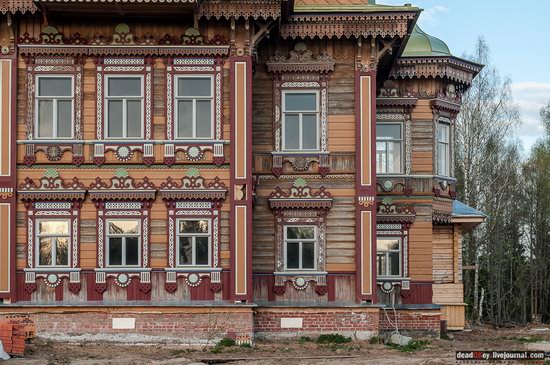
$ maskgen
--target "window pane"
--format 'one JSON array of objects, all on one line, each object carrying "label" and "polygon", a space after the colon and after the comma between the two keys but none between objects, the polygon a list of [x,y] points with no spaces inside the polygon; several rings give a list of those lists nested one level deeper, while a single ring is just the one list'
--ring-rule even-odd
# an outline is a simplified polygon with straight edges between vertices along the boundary
[{"label": "window pane", "polygon": [[302,246],[302,268],[305,269],[314,269],[315,267],[315,245],[312,241],[307,243],[303,243]]},{"label": "window pane", "polygon": [[315,238],[314,231],[314,227],[287,227],[287,239],[313,239]]},{"label": "window pane", "polygon": [[290,269],[298,269],[299,267],[299,243],[295,242],[297,243],[287,243],[287,268]]},{"label": "window pane", "polygon": [[127,237],[126,240],[126,265],[130,266],[134,266],[139,265],[139,238],[137,237]]},{"label": "window pane", "polygon": [[387,152],[387,143],[385,142],[377,142],[376,145],[377,150],[376,159],[376,167],[377,173],[387,173],[387,158],[386,160]]},{"label": "window pane", "polygon": [[390,275],[392,275],[396,276],[400,275],[399,269],[400,265],[400,254],[397,252],[389,254],[389,258],[390,262],[389,263]]},{"label": "window pane", "polygon": [[400,240],[395,238],[377,238],[377,250],[380,251],[395,250],[399,250],[400,248]]},{"label": "window pane", "polygon": [[317,93],[285,93],[285,111],[317,111]]},{"label": "window pane", "polygon": [[438,141],[441,142],[449,142],[449,126],[446,124],[442,124],[441,122],[438,126]]},{"label": "window pane", "polygon": [[139,226],[140,220],[118,220],[116,221],[109,221],[109,234],[135,234],[139,233]]},{"label": "window pane", "polygon": [[303,149],[317,149],[318,147],[317,114],[304,114],[302,117],[302,137]]},{"label": "window pane", "polygon": [[179,240],[179,264],[182,265],[191,265],[192,263],[192,250],[191,237],[180,237]]},{"label": "window pane", "polygon": [[69,264],[68,259],[68,253],[69,241],[68,237],[60,237],[56,239],[56,265],[61,266],[66,266]]},{"label": "window pane", "polygon": [[448,168],[447,164],[448,160],[448,148],[447,150],[448,145],[442,143],[438,143],[438,174],[443,175],[448,175]]},{"label": "window pane", "polygon": [[177,132],[179,138],[183,138],[188,137],[193,138],[193,121],[192,117],[193,113],[193,101],[178,101]]},{"label": "window pane", "polygon": [[377,254],[377,273],[379,276],[383,276],[386,275],[386,266],[385,255],[383,254]]},{"label": "window pane", "polygon": [[376,125],[377,131],[377,139],[401,139],[401,125],[399,124],[378,124]]},{"label": "window pane", "polygon": [[71,78],[67,77],[41,77],[38,81],[38,96],[71,96],[72,92],[72,85]]},{"label": "window pane", "polygon": [[179,222],[179,232],[182,233],[208,233],[209,231],[208,224],[209,226],[209,221],[207,220],[183,220]]},{"label": "window pane", "polygon": [[141,137],[142,131],[142,126],[141,119],[142,121],[141,105],[141,101],[137,100],[131,100],[127,102],[127,137]]},{"label": "window pane", "polygon": [[108,78],[108,96],[141,96],[142,89],[141,84],[141,78],[133,77],[118,77],[114,78],[110,77],[112,78]]},{"label": "window pane", "polygon": [[212,95],[211,88],[212,78],[196,78],[179,78],[178,83],[178,96],[203,96],[209,97]]},{"label": "window pane", "polygon": [[211,138],[212,134],[212,124],[211,101],[207,100],[196,100],[196,137],[201,138]]},{"label": "window pane", "polygon": [[50,235],[54,234],[69,235],[69,221],[52,220],[54,221],[39,221],[39,234]]},{"label": "window pane", "polygon": [[108,111],[108,137],[123,137],[123,102],[121,101],[110,100],[107,105]]},{"label": "window pane", "polygon": [[284,143],[286,149],[300,149],[299,140],[300,136],[299,135],[299,114],[286,114],[284,119],[285,127],[285,139]]},{"label": "window pane", "polygon": [[52,238],[40,238],[39,243],[39,264],[43,266],[47,266],[52,265]]},{"label": "window pane", "polygon": [[62,137],[68,138],[72,136],[72,102],[69,100],[59,100],[57,104],[57,115],[58,119],[57,136]]},{"label": "window pane", "polygon": [[49,100],[38,100],[38,137],[53,137],[53,101]]},{"label": "window pane", "polygon": [[120,237],[113,237],[109,238],[109,265],[122,265],[122,238]]},{"label": "window pane", "polygon": [[401,143],[389,142],[387,144],[388,148],[388,152],[387,171],[389,173],[401,173]]},{"label": "window pane", "polygon": [[196,264],[199,265],[208,265],[209,247],[208,243],[209,239],[208,237],[196,237]]}]

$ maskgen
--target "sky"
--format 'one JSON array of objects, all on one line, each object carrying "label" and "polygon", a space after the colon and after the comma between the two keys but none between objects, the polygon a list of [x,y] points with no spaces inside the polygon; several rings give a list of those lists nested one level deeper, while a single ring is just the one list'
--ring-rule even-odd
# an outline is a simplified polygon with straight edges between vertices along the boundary
[{"label": "sky", "polygon": [[472,54],[479,36],[483,36],[491,49],[491,61],[503,77],[509,77],[512,82],[513,97],[521,112],[522,124],[517,133],[527,153],[537,139],[544,133],[540,120],[540,109],[550,101],[550,62],[550,22],[548,18],[550,11],[550,1],[545,0],[396,0],[378,0],[377,3],[387,5],[400,5],[410,3],[423,9],[418,24],[424,31],[445,41],[453,55],[460,57],[467,53]]}]

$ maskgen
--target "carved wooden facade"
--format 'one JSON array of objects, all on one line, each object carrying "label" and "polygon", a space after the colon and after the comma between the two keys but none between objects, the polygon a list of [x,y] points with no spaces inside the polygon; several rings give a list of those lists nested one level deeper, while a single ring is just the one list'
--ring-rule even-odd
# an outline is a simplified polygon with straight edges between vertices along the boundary
[{"label": "carved wooden facade", "polygon": [[[75,1],[66,2],[18,0],[2,5],[0,72],[0,281],[0,297],[6,302],[88,303],[102,301],[125,303],[133,300],[161,304],[168,301],[185,305],[196,301],[256,303],[264,305],[337,302],[367,305],[389,302],[393,294],[402,305],[414,304],[464,306],[460,299],[453,303],[438,299],[449,285],[460,286],[459,274],[447,279],[438,276],[436,247],[432,243],[439,228],[451,229],[452,273],[460,272],[459,261],[461,227],[452,210],[457,184],[452,172],[454,121],[460,109],[460,93],[467,89],[481,66],[453,57],[400,57],[421,10],[408,6],[369,10],[352,14],[304,13],[293,8],[292,2],[273,0],[140,1],[85,4]],[[41,77],[70,79],[70,93],[60,99],[45,93],[55,104],[52,118],[59,118],[59,99],[70,105],[70,131],[65,136],[40,136],[38,119],[50,115],[40,90]],[[43,242],[60,242],[53,233],[45,239],[36,231],[42,218],[68,220],[70,247],[54,249],[71,256],[68,265],[35,265]],[[400,167],[390,173],[377,171],[377,128],[389,125],[399,129]],[[111,136],[108,128],[116,116],[109,79],[135,80],[141,87],[135,95],[117,97],[123,128],[138,120],[134,135]],[[377,248],[377,237],[399,241],[399,273],[379,276],[382,253]],[[207,136],[181,136],[182,124],[189,119],[194,129],[200,112],[212,123]],[[210,80],[205,95],[179,94],[182,80]],[[128,16],[103,17],[103,12],[113,12],[119,6],[128,10]],[[137,222],[129,234],[112,222]],[[117,255],[120,241],[123,265],[112,264],[108,255]],[[295,248],[299,254],[298,270],[288,263]],[[309,98],[313,104],[310,109],[291,106]],[[140,21],[152,7],[157,17],[147,22]],[[128,118],[131,101],[140,106],[139,112]],[[298,231],[305,236],[294,241],[290,236]],[[440,174],[443,162],[449,166],[448,174]],[[134,242],[138,242],[137,257],[132,256]],[[449,128],[448,140],[438,138]],[[290,129],[296,120],[296,134]],[[438,157],[437,150],[449,157]]]}]

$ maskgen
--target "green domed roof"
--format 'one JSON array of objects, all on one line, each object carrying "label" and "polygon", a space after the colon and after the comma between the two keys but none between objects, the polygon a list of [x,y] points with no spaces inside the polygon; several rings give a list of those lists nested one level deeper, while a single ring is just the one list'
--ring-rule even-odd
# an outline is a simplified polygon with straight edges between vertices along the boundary
[{"label": "green domed roof", "polygon": [[418,57],[441,56],[450,56],[452,55],[447,45],[441,40],[435,37],[429,35],[423,31],[417,26],[415,26],[408,41],[404,51],[401,57]]}]

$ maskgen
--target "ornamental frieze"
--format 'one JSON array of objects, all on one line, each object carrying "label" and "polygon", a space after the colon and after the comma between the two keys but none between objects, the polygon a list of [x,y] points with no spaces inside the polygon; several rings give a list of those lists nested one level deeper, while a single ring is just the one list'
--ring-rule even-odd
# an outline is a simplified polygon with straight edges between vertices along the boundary
[{"label": "ornamental frieze", "polygon": [[334,58],[325,51],[322,52],[318,55],[313,55],[312,51],[308,49],[304,42],[300,42],[295,45],[293,50],[289,52],[288,57],[280,54],[278,51],[266,62],[268,68],[268,72],[273,73],[306,72],[313,72],[326,73],[334,71],[335,62]]},{"label": "ornamental frieze", "polygon": [[27,202],[39,200],[67,200],[72,201],[77,200],[81,201],[85,198],[86,191],[85,187],[76,176],[70,181],[66,182],[60,177],[58,171],[54,169],[47,169],[44,173],[43,177],[36,181],[28,177],[19,185],[17,193],[21,198],[22,201]]},{"label": "ornamental frieze", "polygon": [[130,177],[127,170],[122,168],[120,168],[115,171],[114,177],[106,181],[97,176],[96,180],[89,186],[89,192],[92,199],[95,202],[102,200],[153,200],[155,197],[157,189],[154,183],[144,176],[143,181],[137,181]]},{"label": "ornamental frieze", "polygon": [[331,209],[333,200],[331,193],[321,186],[317,191],[308,186],[306,181],[302,178],[297,178],[290,189],[290,191],[283,191],[280,187],[276,187],[276,190],[270,194],[269,199],[270,205],[272,209],[301,209]]},{"label": "ornamental frieze", "polygon": [[213,18],[219,19],[222,18],[229,19],[233,18],[238,19],[242,17],[246,19],[251,18],[256,20],[260,18],[266,20],[270,18],[273,19],[278,19],[281,15],[281,0],[241,0],[237,1],[225,0],[223,1],[213,1],[203,2],[200,7],[199,15],[208,19]]},{"label": "ornamental frieze", "polygon": [[159,191],[162,198],[167,204],[176,200],[207,200],[220,202],[225,199],[228,190],[225,184],[216,176],[212,181],[208,182],[201,176],[199,170],[195,168],[189,168],[186,175],[179,182],[171,177],[168,177],[160,186],[160,190]]}]

